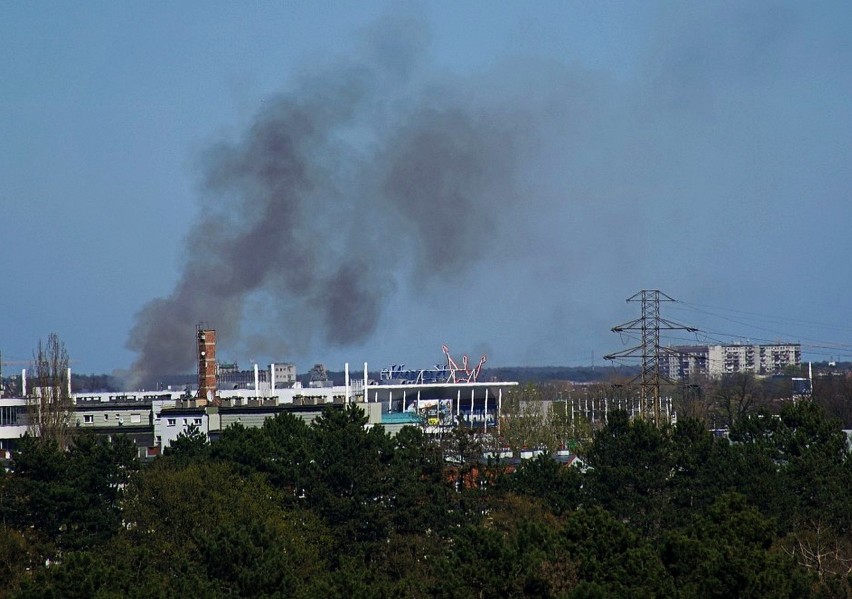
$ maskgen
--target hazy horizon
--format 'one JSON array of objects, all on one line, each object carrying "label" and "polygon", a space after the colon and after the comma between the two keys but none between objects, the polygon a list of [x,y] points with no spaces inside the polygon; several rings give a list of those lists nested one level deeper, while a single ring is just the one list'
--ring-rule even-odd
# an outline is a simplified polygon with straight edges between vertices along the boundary
[{"label": "hazy horizon", "polygon": [[416,369],[443,362],[442,343],[456,356],[488,354],[488,366],[606,365],[601,358],[638,342],[610,331],[613,326],[640,317],[639,304],[624,301],[641,289],[660,289],[678,301],[661,305],[662,317],[701,329],[701,334],[667,334],[665,343],[801,342],[805,361],[852,357],[852,328],[845,323],[852,276],[840,260],[852,252],[849,147],[852,142],[851,8],[842,3],[673,4],[668,2],[489,4],[471,2],[290,4],[126,3],[58,4],[35,3],[0,5],[0,77],[0,199],[5,291],[0,297],[2,360],[14,364],[28,360],[39,339],[55,331],[67,345],[75,371],[150,374],[169,365],[192,370],[195,325],[202,321],[219,332],[219,356],[225,361],[339,365],[404,363]]}]

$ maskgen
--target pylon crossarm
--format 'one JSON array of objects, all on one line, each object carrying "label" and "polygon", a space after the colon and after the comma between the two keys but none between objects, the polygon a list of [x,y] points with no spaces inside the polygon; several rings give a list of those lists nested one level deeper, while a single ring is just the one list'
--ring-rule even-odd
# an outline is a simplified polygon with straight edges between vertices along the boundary
[{"label": "pylon crossarm", "polygon": [[655,297],[655,301],[669,301],[673,302],[677,301],[666,294],[658,290],[643,290],[636,293],[625,301],[630,302],[643,301],[650,295]]},{"label": "pylon crossarm", "polygon": [[621,358],[639,357],[643,356],[641,352],[643,348],[640,346],[629,348],[629,349],[614,353],[610,354],[604,356],[603,359],[608,360],[613,360]]},{"label": "pylon crossarm", "polygon": [[660,330],[682,330],[693,333],[698,332],[696,328],[682,325],[660,317],[660,303],[664,301],[671,302],[677,301],[658,290],[645,289],[628,298],[627,302],[641,302],[641,317],[634,320],[612,328],[613,332],[623,333],[627,331],[641,331],[641,345],[605,356],[605,359],[612,360],[619,358],[641,358],[641,377],[642,406],[639,415],[652,419],[657,425],[661,424],[660,397],[660,382],[671,382],[661,373],[661,358],[677,352],[671,352],[660,346]]},{"label": "pylon crossarm", "polygon": [[664,319],[660,318],[658,320],[660,329],[675,330],[682,330],[688,332],[699,332],[699,329]]},{"label": "pylon crossarm", "polygon": [[629,322],[616,326],[611,329],[614,332],[620,332],[628,330],[641,330],[642,326],[642,319],[640,318]]}]

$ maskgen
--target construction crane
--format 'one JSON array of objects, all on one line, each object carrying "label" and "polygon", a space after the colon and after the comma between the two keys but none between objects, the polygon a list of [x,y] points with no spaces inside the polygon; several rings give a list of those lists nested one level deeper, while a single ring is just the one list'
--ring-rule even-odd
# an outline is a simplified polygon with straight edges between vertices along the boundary
[{"label": "construction crane", "polygon": [[446,357],[447,361],[447,367],[450,372],[448,381],[453,383],[462,382],[469,383],[476,382],[482,367],[487,362],[487,355],[482,355],[476,367],[472,368],[469,365],[469,357],[465,354],[462,358],[462,365],[460,368],[451,356],[448,346],[444,344],[442,350]]}]

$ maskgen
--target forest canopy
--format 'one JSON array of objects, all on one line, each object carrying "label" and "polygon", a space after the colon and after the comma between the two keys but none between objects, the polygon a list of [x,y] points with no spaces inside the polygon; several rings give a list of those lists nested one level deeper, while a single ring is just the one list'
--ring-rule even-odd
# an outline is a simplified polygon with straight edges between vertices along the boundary
[{"label": "forest canopy", "polygon": [[730,431],[730,439],[715,437],[700,421],[687,419],[660,428],[614,411],[581,452],[584,467],[563,465],[545,453],[516,467],[484,460],[471,431],[460,427],[438,442],[411,426],[392,438],[379,427],[367,428],[365,416],[355,408],[328,410],[311,425],[287,413],[268,420],[262,428],[231,427],[213,444],[198,432],[183,436],[163,457],[141,465],[129,440],[79,435],[67,451],[50,439],[24,438],[0,484],[0,597],[319,597],[848,597],[852,567],[852,469],[845,432],[811,401],[786,404],[776,415],[764,410],[743,416]]}]

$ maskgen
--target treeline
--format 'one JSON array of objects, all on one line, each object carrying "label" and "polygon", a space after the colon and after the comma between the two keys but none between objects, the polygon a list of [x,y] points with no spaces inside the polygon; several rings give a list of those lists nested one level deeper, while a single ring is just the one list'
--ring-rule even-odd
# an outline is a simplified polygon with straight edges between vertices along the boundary
[{"label": "treeline", "polygon": [[635,366],[563,367],[552,366],[548,367],[500,367],[484,369],[480,380],[486,381],[492,379],[506,381],[516,381],[520,383],[538,383],[552,381],[571,381],[577,383],[584,383],[600,381],[612,381],[635,377],[640,372],[640,368]]},{"label": "treeline", "polygon": [[380,428],[365,428],[366,420],[358,409],[328,410],[310,426],[291,415],[279,415],[256,430],[235,426],[210,445],[200,433],[184,436],[161,458],[140,466],[127,439],[80,436],[68,452],[48,442],[25,437],[0,485],[0,594],[4,597],[566,597],[848,597],[852,565],[852,466],[844,433],[811,401],[785,405],[777,416],[764,411],[742,417],[731,432],[731,440],[716,438],[697,420],[681,420],[676,427],[657,428],[616,411],[582,451],[585,466],[565,467],[546,455],[513,469],[496,463],[483,463],[479,438],[460,427],[439,442],[429,441],[418,428],[407,428],[392,439]]}]

